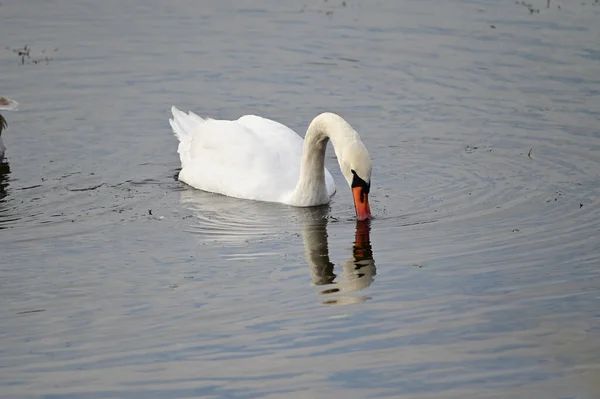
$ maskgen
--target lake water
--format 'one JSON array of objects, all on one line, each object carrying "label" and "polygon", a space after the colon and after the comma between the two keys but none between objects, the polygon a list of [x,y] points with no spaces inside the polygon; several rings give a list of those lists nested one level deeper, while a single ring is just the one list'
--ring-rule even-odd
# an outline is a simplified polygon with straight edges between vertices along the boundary
[{"label": "lake water", "polygon": [[[600,6],[592,1],[535,1],[529,6],[508,1],[354,1],[121,1],[9,0],[0,4],[0,93],[21,102],[20,111],[3,113],[10,126],[3,134],[7,158],[0,171],[0,397],[21,399],[162,398],[600,398]],[[306,209],[239,200],[193,190],[175,179],[180,164],[168,122],[171,104],[209,117],[233,119],[250,112],[280,121],[303,135],[311,119],[323,110],[339,112],[361,133],[374,161],[371,204],[375,220],[356,224],[350,195],[330,148],[326,160],[339,188],[329,207]]]}]

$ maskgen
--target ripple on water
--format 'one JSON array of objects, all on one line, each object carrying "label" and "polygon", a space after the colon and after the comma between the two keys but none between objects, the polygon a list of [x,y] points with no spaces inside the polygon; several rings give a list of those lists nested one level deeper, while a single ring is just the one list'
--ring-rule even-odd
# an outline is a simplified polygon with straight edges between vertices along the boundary
[{"label": "ripple on water", "polygon": [[156,204],[156,185],[162,185],[167,189],[179,189],[180,185],[167,178],[160,180],[147,179],[135,180],[131,179],[119,182],[111,182],[99,174],[92,172],[74,172],[63,174],[48,175],[33,184],[23,185],[20,181],[12,179],[8,163],[3,163],[0,176],[0,229],[10,229],[11,233],[8,241],[15,242],[41,239],[47,237],[59,237],[89,232],[115,223],[153,217],[151,208]]},{"label": "ripple on water", "polygon": [[[496,126],[486,127],[490,133],[470,143],[467,137],[434,128],[425,137],[408,139],[388,153],[390,157],[402,159],[403,169],[398,171],[390,168],[379,175],[377,169],[374,181],[377,187],[374,193],[383,208],[383,218],[398,219],[397,225],[435,221],[451,223],[468,223],[486,219],[491,223],[502,221],[504,216],[513,215],[522,223],[536,220],[549,209],[551,201],[560,202],[564,209],[555,211],[552,218],[563,223],[569,218],[572,225],[587,224],[591,219],[597,221],[598,190],[597,183],[600,166],[600,139],[578,129],[562,127],[539,126],[534,130],[521,130],[496,133]],[[380,161],[384,170],[390,161],[386,158]],[[387,183],[400,180],[396,188]],[[410,209],[410,213],[402,213],[402,209]],[[541,133],[545,128],[552,131]]]},{"label": "ripple on water", "polygon": [[290,207],[281,204],[244,200],[198,190],[186,186],[180,193],[180,202],[191,211],[194,217],[189,231],[196,234],[204,240],[219,243],[245,245],[251,240],[262,238],[269,240],[277,238],[278,234],[285,232],[285,227],[292,219],[289,211]]}]

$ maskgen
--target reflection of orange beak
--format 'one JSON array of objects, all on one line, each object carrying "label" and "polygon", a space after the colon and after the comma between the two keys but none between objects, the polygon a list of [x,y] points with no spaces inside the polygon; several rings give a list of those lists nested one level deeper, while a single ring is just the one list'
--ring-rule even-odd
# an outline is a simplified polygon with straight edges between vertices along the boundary
[{"label": "reflection of orange beak", "polygon": [[354,199],[355,207],[356,212],[358,220],[365,220],[371,218],[371,214],[368,199],[368,194],[364,194],[362,187],[353,187],[352,190]]},{"label": "reflection of orange beak", "polygon": [[370,222],[367,220],[360,220],[356,222],[356,232],[354,235],[354,252],[367,249],[371,249],[371,240],[369,237],[369,233],[371,230]]}]

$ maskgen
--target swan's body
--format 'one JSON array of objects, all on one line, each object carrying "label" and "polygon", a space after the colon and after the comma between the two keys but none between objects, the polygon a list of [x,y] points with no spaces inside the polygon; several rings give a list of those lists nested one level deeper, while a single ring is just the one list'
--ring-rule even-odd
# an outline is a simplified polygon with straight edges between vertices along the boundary
[{"label": "swan's body", "polygon": [[187,114],[172,106],[173,118],[169,121],[180,143],[178,149],[182,167],[178,179],[197,189],[239,198],[280,203],[303,207],[327,204],[336,190],[333,178],[324,166],[324,159],[327,141],[331,140],[344,175],[353,188],[360,187],[365,202],[363,216],[368,209],[367,195],[370,187],[371,164],[368,153],[359,136],[345,120],[333,113],[325,113],[318,116],[311,122],[304,140],[292,130],[277,122],[254,115],[247,115],[233,121],[204,119],[191,112]]},{"label": "swan's body", "polygon": [[[0,110],[15,110],[18,106],[17,102],[6,97],[0,97]],[[7,127],[7,123],[3,116],[0,113],[0,160],[2,160],[4,156],[5,148],[1,138],[2,131]]]}]

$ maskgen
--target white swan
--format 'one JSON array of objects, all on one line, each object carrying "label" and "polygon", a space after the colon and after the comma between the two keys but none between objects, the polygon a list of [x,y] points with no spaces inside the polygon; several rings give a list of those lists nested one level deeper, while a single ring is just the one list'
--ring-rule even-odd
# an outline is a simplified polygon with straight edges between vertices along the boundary
[{"label": "white swan", "polygon": [[314,118],[307,130],[304,140],[292,130],[277,122],[254,115],[247,115],[233,121],[204,119],[191,112],[185,113],[172,106],[173,117],[169,121],[175,135],[180,141],[178,149],[182,166],[178,179],[198,189],[233,197],[270,202],[277,202],[300,207],[307,207],[327,204],[336,190],[333,176],[323,167],[327,142],[331,140],[343,175],[352,189],[357,217],[361,220],[370,218],[371,214],[368,200],[372,167],[368,152],[357,132],[341,117],[333,113],[323,113]]},{"label": "white swan", "polygon": [[[17,102],[6,97],[0,97],[0,110],[15,110],[18,106]],[[2,131],[7,127],[7,123],[3,116],[0,113],[0,160],[4,159],[5,147],[1,138]]]}]

